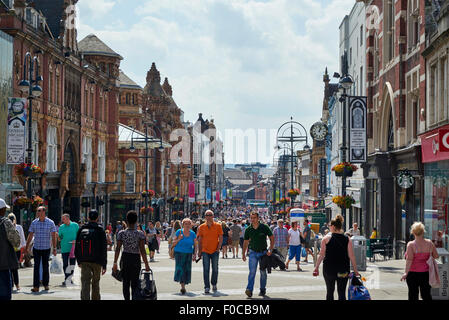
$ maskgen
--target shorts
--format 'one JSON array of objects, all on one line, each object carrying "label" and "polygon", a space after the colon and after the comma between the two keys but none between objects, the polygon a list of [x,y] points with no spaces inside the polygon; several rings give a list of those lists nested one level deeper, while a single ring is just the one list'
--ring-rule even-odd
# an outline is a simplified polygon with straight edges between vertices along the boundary
[{"label": "shorts", "polygon": [[240,240],[233,240],[232,243],[233,248],[234,247],[238,247],[240,242]]},{"label": "shorts", "polygon": [[311,242],[309,241],[310,242],[306,242],[302,244],[306,249],[310,249],[311,247]]},{"label": "shorts", "polygon": [[294,257],[296,261],[299,262],[301,257],[301,252],[302,246],[300,245],[294,246],[290,245],[289,248],[289,260],[292,260]]}]

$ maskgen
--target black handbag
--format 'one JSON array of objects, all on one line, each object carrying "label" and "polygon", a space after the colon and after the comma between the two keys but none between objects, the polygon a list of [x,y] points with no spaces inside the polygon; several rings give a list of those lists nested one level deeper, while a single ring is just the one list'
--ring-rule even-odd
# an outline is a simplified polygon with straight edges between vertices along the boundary
[{"label": "black handbag", "polygon": [[148,272],[144,270],[141,271],[140,276],[139,283],[139,287],[135,296],[133,300],[157,300],[157,291],[155,282],[153,274],[153,272],[151,269]]},{"label": "black handbag", "polygon": [[121,282],[123,281],[123,277],[122,272],[121,270],[117,270],[112,272],[112,277]]}]

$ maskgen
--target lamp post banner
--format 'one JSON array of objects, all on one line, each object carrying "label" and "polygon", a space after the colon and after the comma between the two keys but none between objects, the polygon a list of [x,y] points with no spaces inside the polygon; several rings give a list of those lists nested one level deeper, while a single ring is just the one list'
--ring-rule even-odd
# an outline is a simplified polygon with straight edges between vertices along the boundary
[{"label": "lamp post banner", "polygon": [[349,132],[349,161],[352,163],[365,163],[367,159],[367,98],[362,96],[357,97],[349,96],[349,110],[348,114]]},{"label": "lamp post banner", "polygon": [[194,202],[195,200],[195,182],[189,182],[189,202]]},{"label": "lamp post banner", "polygon": [[26,130],[27,112],[28,104],[27,99],[23,98],[14,98],[10,97],[12,98],[8,98],[8,120],[7,127],[8,125],[7,135],[7,164],[19,164],[25,162],[26,138]]}]

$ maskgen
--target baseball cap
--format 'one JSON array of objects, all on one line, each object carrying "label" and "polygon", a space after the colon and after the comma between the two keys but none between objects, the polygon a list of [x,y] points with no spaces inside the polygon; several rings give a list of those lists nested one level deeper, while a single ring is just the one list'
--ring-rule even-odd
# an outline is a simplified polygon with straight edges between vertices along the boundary
[{"label": "baseball cap", "polygon": [[10,206],[7,205],[4,199],[0,198],[0,209],[1,209],[5,208],[10,209]]}]

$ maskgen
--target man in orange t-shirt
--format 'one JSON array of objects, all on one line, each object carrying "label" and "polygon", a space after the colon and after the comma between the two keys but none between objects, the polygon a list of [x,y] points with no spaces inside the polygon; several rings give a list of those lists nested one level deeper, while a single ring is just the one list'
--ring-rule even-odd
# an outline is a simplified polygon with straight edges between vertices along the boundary
[{"label": "man in orange t-shirt", "polygon": [[[210,284],[212,284],[214,293],[217,292],[218,270],[218,265],[219,253],[223,239],[223,233],[222,224],[214,222],[214,214],[212,210],[207,210],[205,213],[206,222],[199,227],[197,236],[198,240],[198,250],[201,254],[201,257],[203,261],[203,276],[205,287],[205,294],[210,293]],[[210,266],[212,263],[212,276],[209,280]]]}]

